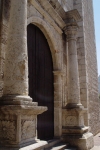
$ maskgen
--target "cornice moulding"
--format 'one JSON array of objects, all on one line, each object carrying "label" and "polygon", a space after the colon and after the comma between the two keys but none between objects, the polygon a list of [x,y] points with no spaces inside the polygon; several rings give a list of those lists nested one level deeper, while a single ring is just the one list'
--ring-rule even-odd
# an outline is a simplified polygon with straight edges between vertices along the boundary
[{"label": "cornice moulding", "polygon": [[72,9],[74,10],[71,10],[67,12],[66,13],[66,19],[67,19],[70,18],[68,19],[72,18],[77,22],[81,20],[82,19],[77,9]]}]

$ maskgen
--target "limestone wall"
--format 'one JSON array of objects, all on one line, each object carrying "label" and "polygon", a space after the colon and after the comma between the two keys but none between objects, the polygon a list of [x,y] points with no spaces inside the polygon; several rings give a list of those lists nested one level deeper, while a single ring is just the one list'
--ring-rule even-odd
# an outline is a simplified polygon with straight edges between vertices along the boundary
[{"label": "limestone wall", "polygon": [[[78,62],[79,72],[80,88],[80,96],[82,105],[86,108],[88,108],[88,95],[87,84],[87,80],[86,65],[86,56],[84,36],[84,29],[83,14],[84,13],[83,10],[82,1],[76,0],[73,1],[74,7],[75,10],[76,8],[79,12],[82,18],[78,23],[79,29],[78,28],[77,41],[77,46]],[[84,119],[85,117],[85,125],[87,125],[87,127],[89,123],[88,122],[88,110],[85,114]]]},{"label": "limestone wall", "polygon": [[98,86],[97,69],[97,63],[96,54],[95,37],[94,28],[94,24],[93,20],[94,20],[93,16],[93,12],[92,1],[91,0],[85,1],[87,0],[83,1],[84,18],[84,29],[85,35],[84,33],[85,38],[86,52],[87,69],[88,83],[88,95],[89,99],[88,103],[89,107],[89,124],[91,127],[91,129],[94,134],[98,132],[99,131],[100,131],[99,127],[100,127],[99,121],[100,121],[99,115],[98,111],[99,113],[99,107],[98,103],[99,105],[98,96]]},{"label": "limestone wall", "polygon": [[82,21],[78,23],[80,28],[79,29],[77,44],[79,69],[80,79],[80,87],[81,101],[84,106],[84,107],[88,108],[88,112],[85,115],[85,124],[90,126],[90,129],[93,134],[96,134],[98,131],[99,133],[99,128],[100,124],[99,123],[100,119],[99,114],[99,108],[98,93],[98,89],[97,70],[97,63],[96,54],[95,39],[94,28],[94,24],[93,20],[94,20],[93,16],[93,12],[92,1],[90,0],[84,0],[78,1],[80,0],[74,0],[74,8],[78,9],[82,17],[83,21]]}]

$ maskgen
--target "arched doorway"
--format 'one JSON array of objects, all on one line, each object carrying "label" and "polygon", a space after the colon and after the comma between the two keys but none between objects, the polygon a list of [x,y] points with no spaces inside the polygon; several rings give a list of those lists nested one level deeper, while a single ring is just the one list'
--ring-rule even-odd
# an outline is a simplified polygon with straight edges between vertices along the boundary
[{"label": "arched doorway", "polygon": [[36,26],[32,24],[29,24],[27,28],[27,34],[28,52],[28,58],[29,76],[29,94],[33,99],[34,101],[38,102],[38,105],[41,106],[47,106],[49,110],[40,115],[38,115],[37,122],[37,130],[38,138],[44,140],[49,140],[53,138],[54,136],[54,99],[53,74],[53,65],[52,58],[49,46],[47,41],[44,35],[40,29]]}]

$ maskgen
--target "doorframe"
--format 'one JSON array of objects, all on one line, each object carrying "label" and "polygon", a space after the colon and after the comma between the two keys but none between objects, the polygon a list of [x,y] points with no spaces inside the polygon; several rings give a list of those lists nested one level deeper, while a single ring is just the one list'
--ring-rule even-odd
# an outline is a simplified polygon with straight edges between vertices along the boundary
[{"label": "doorframe", "polygon": [[62,62],[59,58],[61,54],[61,52],[59,53],[56,51],[58,50],[61,51],[61,49],[59,50],[59,47],[61,47],[61,41],[58,42],[55,38],[53,31],[51,33],[51,29],[45,21],[39,17],[35,17],[33,16],[29,18],[28,17],[27,24],[27,25],[32,24],[36,25],[43,33],[46,38],[49,45],[50,50],[51,52],[53,64],[54,83],[54,137],[57,138],[61,137],[62,133],[62,77],[63,73],[62,72],[59,64]]}]

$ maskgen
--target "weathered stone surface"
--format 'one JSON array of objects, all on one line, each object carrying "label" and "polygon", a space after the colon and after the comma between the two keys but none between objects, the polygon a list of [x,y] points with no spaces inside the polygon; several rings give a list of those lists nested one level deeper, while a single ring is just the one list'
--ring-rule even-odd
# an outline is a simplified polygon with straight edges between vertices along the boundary
[{"label": "weathered stone surface", "polygon": [[17,0],[11,0],[10,17],[8,31],[8,38],[6,55],[5,68],[4,88],[4,94],[12,94],[27,95],[28,93],[28,68],[27,63],[28,65],[27,48],[27,36],[26,32],[27,22],[26,17],[27,19],[27,0],[15,1]]},{"label": "weathered stone surface", "polygon": [[[31,23],[39,27],[44,34],[48,42],[51,51],[53,64],[54,82],[54,137],[61,138],[61,135],[64,140],[68,142],[72,145],[76,145],[81,150],[87,150],[93,147],[93,135],[88,132],[89,125],[92,127],[91,130],[94,134],[98,132],[100,123],[99,112],[98,98],[97,83],[97,76],[96,59],[94,38],[94,34],[92,31],[94,30],[93,23],[93,18],[91,1],[70,0],[42,0],[12,0],[8,1],[4,0],[3,3],[3,13],[1,10],[2,18],[1,16],[0,33],[1,40],[0,43],[0,96],[3,96],[0,100],[0,137],[1,145],[10,145],[10,147],[13,147],[12,150],[17,149],[31,149],[35,148],[35,143],[34,145],[21,148],[19,147],[27,145],[36,141],[36,118],[38,114],[46,110],[46,108],[40,106],[38,107],[36,102],[32,103],[32,99],[28,95],[28,67],[27,44],[27,24]],[[81,15],[82,19],[80,21],[79,19]],[[20,148],[14,148],[13,146],[18,147]],[[8,150],[8,148],[1,148]],[[87,6],[88,3],[89,9]]]},{"label": "weathered stone surface", "polygon": [[[80,88],[79,79],[78,64],[77,54],[76,43],[76,36],[78,28],[77,25],[73,25],[73,23],[68,24],[70,23],[68,23],[64,29],[67,36],[66,41],[67,43],[68,41],[68,45],[67,60],[67,65],[68,63],[67,70],[68,68],[67,74],[67,78],[68,94],[68,107],[72,107],[70,106],[73,105],[78,105],[76,106],[77,108],[79,104],[80,106],[81,105],[80,98]],[[75,106],[72,106],[73,107]]]},{"label": "weathered stone surface", "polygon": [[17,148],[19,148],[18,149],[22,147],[36,142],[37,135],[36,134],[37,119],[37,115],[42,113],[47,110],[47,108],[42,106],[38,106],[31,103],[31,105],[22,105],[20,106],[16,105],[12,105],[0,106],[0,140],[0,147],[5,148],[3,147]]},{"label": "weathered stone surface", "polygon": [[[94,135],[95,134],[99,132],[100,121],[99,112],[100,103],[99,105],[98,94],[98,90],[97,71],[97,65],[96,52],[94,31],[93,14],[93,10],[92,1],[90,1],[84,0],[82,4],[81,1],[77,0],[75,0],[74,5],[74,9],[77,9],[82,17],[83,19],[78,23],[79,27],[79,31],[77,37],[77,49],[78,57],[79,73],[80,87],[81,95],[80,93],[81,102],[84,106],[84,107],[89,109],[89,114],[88,111],[85,115],[85,124],[90,126],[91,127],[91,131]],[[87,6],[88,4],[88,8]]]}]

